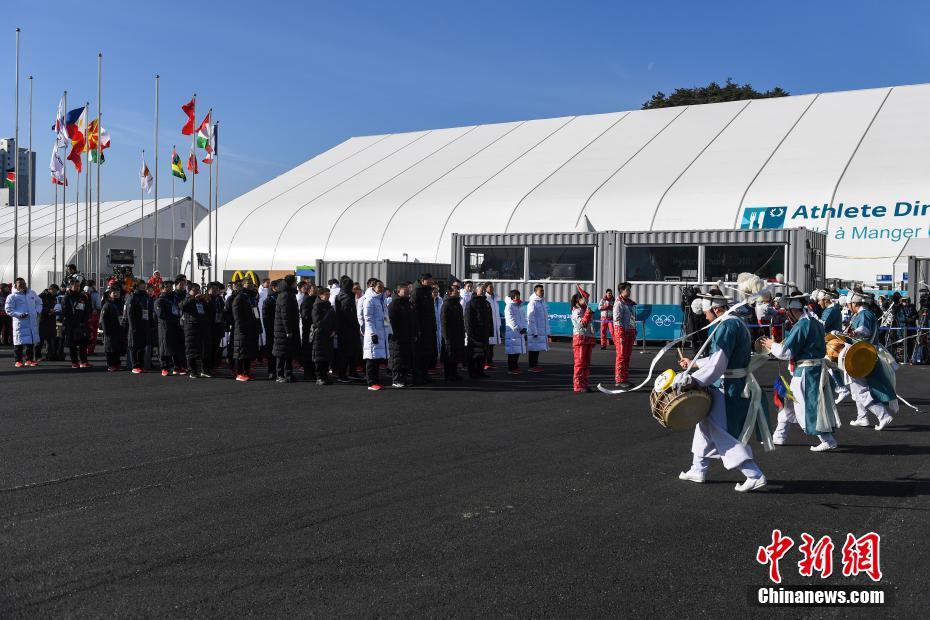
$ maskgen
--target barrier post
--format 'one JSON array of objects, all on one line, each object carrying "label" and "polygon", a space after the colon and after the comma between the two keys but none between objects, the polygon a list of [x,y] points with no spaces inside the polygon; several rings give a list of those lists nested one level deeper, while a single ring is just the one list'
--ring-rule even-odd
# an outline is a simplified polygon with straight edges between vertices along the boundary
[{"label": "barrier post", "polygon": [[646,354],[646,324],[645,320],[639,322],[642,323],[642,335],[641,354]]}]

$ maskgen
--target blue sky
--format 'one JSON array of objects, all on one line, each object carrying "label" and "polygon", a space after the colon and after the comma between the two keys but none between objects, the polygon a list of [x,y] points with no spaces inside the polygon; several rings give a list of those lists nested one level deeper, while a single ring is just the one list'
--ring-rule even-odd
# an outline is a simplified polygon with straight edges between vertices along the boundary
[{"label": "blue sky", "polygon": [[88,99],[96,110],[96,55],[104,53],[103,125],[113,136],[103,171],[104,201],[137,197],[140,149],[144,148],[153,169],[154,74],[161,74],[160,195],[170,192],[169,157],[172,143],[189,144],[179,133],[184,120],[179,106],[198,92],[198,121],[212,105],[222,130],[222,201],[229,200],[354,135],[359,135],[633,109],[657,91],[731,78],[763,89],[778,85],[796,94],[930,81],[930,56],[925,30],[930,18],[930,4],[921,2],[727,2],[524,2],[520,1],[418,2],[215,1],[147,2],[104,0],[92,3],[6,0],[0,32],[0,134],[13,135],[14,27],[22,27],[20,141],[27,143],[27,75],[34,75],[33,140],[38,162],[37,201],[49,202],[53,195],[45,173],[53,139],[50,127],[62,89],[69,90],[69,105]]}]

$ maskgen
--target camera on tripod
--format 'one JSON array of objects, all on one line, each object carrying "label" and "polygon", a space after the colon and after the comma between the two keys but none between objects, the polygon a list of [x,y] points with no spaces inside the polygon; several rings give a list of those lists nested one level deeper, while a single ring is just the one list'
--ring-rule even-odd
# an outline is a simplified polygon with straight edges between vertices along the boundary
[{"label": "camera on tripod", "polygon": [[132,270],[135,262],[133,249],[120,249],[110,248],[107,255],[109,265],[113,268],[113,276],[118,282],[123,282],[127,276],[132,274]]}]

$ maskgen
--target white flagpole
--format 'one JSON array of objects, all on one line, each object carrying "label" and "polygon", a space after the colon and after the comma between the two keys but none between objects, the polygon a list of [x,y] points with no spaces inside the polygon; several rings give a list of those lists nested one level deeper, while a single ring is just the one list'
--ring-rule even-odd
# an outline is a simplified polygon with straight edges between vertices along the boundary
[{"label": "white flagpole", "polygon": [[155,75],[155,120],[154,143],[155,154],[154,165],[155,170],[154,177],[155,202],[154,205],[154,269],[159,270],[159,248],[158,225],[159,212],[158,211],[158,192],[159,162],[158,158],[159,152],[158,142],[159,136],[159,75]]},{"label": "white flagpole", "polygon": [[[15,45],[15,78],[14,147],[13,151],[14,167],[14,186],[12,190],[14,197],[14,231],[13,229],[14,243],[13,272],[14,278],[19,277],[19,269],[18,256],[19,247],[18,236],[19,230],[18,225],[19,203],[18,197],[20,188],[19,161],[18,123],[19,117],[19,68],[20,46],[20,28],[16,28]],[[2,172],[6,177],[6,171]]]},{"label": "white flagpole", "polygon": [[214,223],[215,227],[214,244],[214,253],[212,257],[214,268],[214,280],[218,280],[218,227],[219,213],[218,209],[219,203],[219,176],[218,153],[218,121],[214,125],[214,130],[213,134],[214,142],[213,146],[214,152],[213,156],[216,168],[214,199],[215,208]]},{"label": "white flagpole", "polygon": [[[86,145],[88,137],[87,127],[89,126],[89,121],[85,121],[85,160],[88,171],[85,176],[85,191],[84,214],[85,231],[84,240],[84,270],[89,274],[92,269],[91,261],[90,236],[90,215],[91,217],[90,208],[90,155]],[[89,100],[85,104],[85,111],[89,117]]]},{"label": "white flagpole", "polygon": [[[65,263],[67,259],[66,254],[66,225],[67,185],[67,177],[66,154],[63,154],[62,160],[63,172],[62,177],[64,184],[62,187],[62,216],[61,229],[62,233],[61,238],[61,272],[60,276],[63,281],[66,268]],[[64,110],[66,117],[68,112],[67,101],[67,91],[63,91],[64,106]]]},{"label": "white flagpole", "polygon": [[102,84],[102,53],[98,53],[98,103],[97,126],[96,165],[96,234],[95,283],[99,290],[101,290],[102,273],[102,256],[100,222],[101,198],[101,186],[102,142],[102,118],[101,106]]},{"label": "white flagpole", "polygon": [[[58,266],[57,261],[58,245],[57,247],[58,239],[58,184],[53,183],[55,192],[54,222],[53,243],[53,260],[52,267],[53,281],[50,283],[58,283],[58,277],[57,270]],[[57,155],[57,146],[55,151]]]},{"label": "white flagpole", "polygon": [[[213,240],[213,231],[212,227],[213,223],[212,213],[213,205],[213,166],[211,157],[211,162],[209,170],[208,181],[208,245],[207,247],[208,253],[212,254]],[[208,114],[209,119],[208,130],[210,133],[210,147],[212,150],[212,107]],[[211,265],[212,263],[212,255],[211,257]],[[212,272],[212,268],[208,272]]]},{"label": "white flagpole", "polygon": [[[175,177],[172,169],[171,183],[172,185],[171,216],[171,229],[172,227],[170,250],[170,261],[169,259],[170,268],[169,275],[173,278],[177,275],[177,271],[175,268],[175,232],[176,228],[175,219],[175,212],[176,208],[175,203]],[[173,157],[176,151],[176,145],[173,145],[172,158],[172,167],[173,165]]]},{"label": "white flagpole", "polygon": [[[192,142],[189,157],[194,156],[195,163],[194,170],[191,171],[192,188],[191,193],[191,215],[190,248],[189,257],[190,263],[190,281],[195,283],[195,272],[194,257],[195,253],[194,246],[196,221],[195,201],[196,157],[195,149],[196,145],[196,128],[192,132]],[[196,124],[196,94],[194,94],[193,99],[194,104],[193,108],[194,116],[194,121]]]},{"label": "white flagpole", "polygon": [[[140,194],[141,198],[140,203],[140,262],[141,266],[139,275],[144,280],[145,263],[144,240],[144,198],[145,190],[141,183],[142,179],[140,173],[140,184],[141,190]],[[144,171],[144,156],[145,150],[142,148],[142,160],[143,166],[142,170]]]},{"label": "white flagpole", "polygon": [[32,231],[32,215],[31,211],[34,200],[33,183],[34,183],[32,162],[33,158],[32,129],[33,76],[29,75],[29,114],[28,118],[29,130],[29,147],[27,161],[28,194],[27,215],[28,222],[27,227],[27,262],[26,267],[27,281],[32,282],[32,254],[31,249]]}]

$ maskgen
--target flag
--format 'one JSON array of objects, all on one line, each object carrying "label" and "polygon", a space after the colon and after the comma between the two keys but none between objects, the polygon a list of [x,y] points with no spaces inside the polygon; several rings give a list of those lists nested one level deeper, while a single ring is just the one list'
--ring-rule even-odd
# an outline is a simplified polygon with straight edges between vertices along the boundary
[{"label": "flag", "polygon": [[59,152],[57,141],[53,148],[49,167],[53,184],[66,186],[67,182],[65,176],[65,169],[63,161]]},{"label": "flag", "polygon": [[179,156],[175,150],[173,150],[172,161],[171,165],[172,171],[172,175],[181,179],[181,180],[186,182],[186,175],[183,169],[182,163]]},{"label": "flag", "polygon": [[13,190],[15,186],[15,169],[11,169],[6,172],[6,176],[4,180],[5,182],[5,186]]},{"label": "flag", "polygon": [[213,159],[212,156],[214,151],[213,146],[213,127],[211,121],[212,110],[203,120],[198,130],[197,137],[197,146],[206,150],[206,156],[202,161],[207,164],[211,164]]},{"label": "flag", "polygon": [[81,155],[85,146],[85,140],[87,109],[85,105],[84,107],[75,109],[69,112],[66,119],[66,129],[72,145],[71,151],[67,157],[74,165],[79,174],[82,169]]},{"label": "flag", "polygon": [[87,137],[85,151],[96,152],[99,134],[100,146],[101,151],[102,151],[110,146],[110,136],[107,130],[101,127],[98,133],[98,128],[97,119],[93,119],[88,125],[87,132]]},{"label": "flag", "polygon": [[190,152],[188,161],[187,166],[187,170],[195,174],[199,173],[198,165],[194,147],[192,146]]},{"label": "flag", "polygon": [[[98,163],[97,158],[97,149],[90,151],[89,155],[91,163]],[[105,151],[101,150],[100,153],[100,164],[105,163],[106,159],[105,155]]]},{"label": "flag", "polygon": [[145,162],[143,153],[140,171],[140,178],[141,188],[147,193],[151,193],[154,181],[152,176]]},{"label": "flag", "polygon": [[60,99],[55,124],[52,129],[56,132],[56,148],[64,148],[70,144],[70,140],[68,134],[66,125],[65,102],[64,96]]},{"label": "flag", "polygon": [[195,115],[195,98],[192,98],[192,100],[181,107],[182,111],[188,116],[188,119],[181,131],[183,135],[192,135],[194,131]]}]

